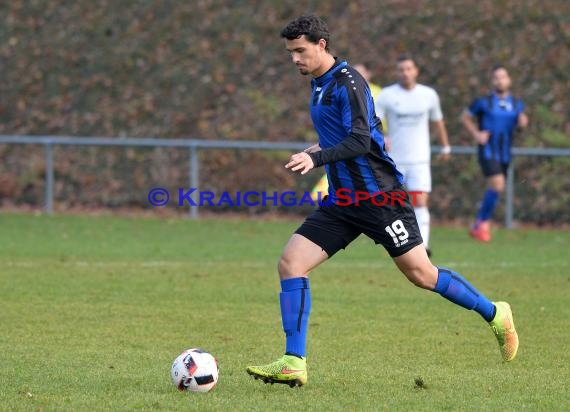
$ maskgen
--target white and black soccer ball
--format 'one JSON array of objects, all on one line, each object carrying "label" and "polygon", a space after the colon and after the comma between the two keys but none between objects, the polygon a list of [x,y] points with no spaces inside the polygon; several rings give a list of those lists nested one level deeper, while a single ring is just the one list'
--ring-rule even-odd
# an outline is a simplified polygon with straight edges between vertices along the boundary
[{"label": "white and black soccer ball", "polygon": [[174,361],[171,370],[171,376],[173,384],[181,391],[203,392],[207,392],[213,389],[217,385],[219,374],[219,369],[217,361],[210,353],[198,348],[194,348],[183,351]]}]

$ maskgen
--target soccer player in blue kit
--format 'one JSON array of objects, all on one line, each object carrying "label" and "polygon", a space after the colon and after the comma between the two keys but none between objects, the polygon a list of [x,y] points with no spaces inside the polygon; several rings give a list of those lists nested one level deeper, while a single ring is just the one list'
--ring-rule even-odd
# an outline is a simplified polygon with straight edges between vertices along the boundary
[{"label": "soccer player in blue kit", "polygon": [[[286,336],[285,354],[274,362],[264,365],[247,367],[247,373],[267,383],[284,383],[292,387],[307,384],[307,365],[306,342],[311,300],[309,272],[341,250],[345,248],[362,233],[386,249],[402,273],[416,286],[437,293],[455,304],[478,313],[489,323],[498,341],[504,361],[511,361],[517,353],[518,341],[510,307],[506,302],[491,302],[464,278],[454,271],[432,265],[427,255],[409,197],[399,202],[390,202],[380,207],[373,197],[382,192],[390,195],[403,190],[403,177],[385,150],[381,123],[374,110],[374,104],[367,82],[346,62],[336,58],[329,52],[329,27],[317,16],[302,16],[287,25],[281,33],[287,50],[301,75],[312,75],[311,116],[320,141],[302,152],[293,154],[285,167],[292,171],[304,174],[317,167],[324,166],[329,180],[329,200],[312,213],[288,240],[278,264],[281,285],[280,304],[283,328]],[[339,190],[369,194],[370,198],[363,200],[356,197],[351,204],[339,203]]]},{"label": "soccer player in blue kit", "polygon": [[[469,232],[472,237],[482,242],[487,242],[491,241],[490,222],[500,196],[505,187],[505,178],[511,159],[511,148],[514,134],[517,129],[525,128],[528,124],[528,118],[524,112],[524,105],[522,101],[512,96],[510,92],[511,80],[507,70],[504,66],[497,65],[491,70],[493,92],[489,95],[477,98],[463,114],[462,119],[463,124],[478,144],[478,160],[484,175],[487,179],[487,188],[482,201],[474,223]],[[474,123],[476,118],[478,125]]]}]

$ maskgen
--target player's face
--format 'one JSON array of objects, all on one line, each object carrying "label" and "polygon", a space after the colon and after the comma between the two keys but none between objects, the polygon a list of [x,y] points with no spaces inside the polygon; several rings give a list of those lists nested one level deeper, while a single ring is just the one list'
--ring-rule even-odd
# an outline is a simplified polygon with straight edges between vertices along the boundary
[{"label": "player's face", "polygon": [[416,82],[419,72],[418,68],[412,60],[405,60],[397,63],[397,74],[398,82],[405,88],[411,88],[415,86]]},{"label": "player's face", "polygon": [[307,75],[312,74],[316,76],[320,75],[324,62],[324,58],[327,53],[325,49],[326,45],[326,41],[322,39],[316,44],[308,41],[303,34],[300,38],[291,40],[285,38],[286,48],[290,53],[293,63],[296,65],[302,75]]},{"label": "player's face", "polygon": [[511,80],[509,75],[507,71],[503,68],[499,68],[492,73],[492,83],[494,88],[496,92],[501,93],[507,92],[510,88],[511,84]]}]

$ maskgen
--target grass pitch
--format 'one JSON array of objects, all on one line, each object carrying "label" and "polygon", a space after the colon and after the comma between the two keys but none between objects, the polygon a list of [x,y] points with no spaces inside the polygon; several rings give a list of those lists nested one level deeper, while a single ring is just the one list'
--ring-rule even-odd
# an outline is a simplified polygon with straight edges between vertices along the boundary
[{"label": "grass pitch", "polygon": [[[0,215],[0,410],[344,410],[568,410],[570,406],[569,340],[570,334],[570,231],[500,230],[490,245],[477,244],[467,237],[465,229],[435,228],[432,232],[433,262],[459,271],[491,299],[511,302],[521,342],[518,358],[510,364],[502,363],[494,335],[478,315],[457,307],[435,294],[415,288],[399,274],[385,252],[363,237],[311,274],[313,306],[309,330],[309,385],[295,390],[283,385],[264,385],[245,374],[245,365],[274,361],[284,350],[278,300],[279,285],[275,268],[281,249],[299,222],[215,220],[198,221],[107,217]],[[220,380],[215,391],[208,394],[179,393],[170,382],[170,362],[183,350],[197,345],[213,353],[220,362]]]}]

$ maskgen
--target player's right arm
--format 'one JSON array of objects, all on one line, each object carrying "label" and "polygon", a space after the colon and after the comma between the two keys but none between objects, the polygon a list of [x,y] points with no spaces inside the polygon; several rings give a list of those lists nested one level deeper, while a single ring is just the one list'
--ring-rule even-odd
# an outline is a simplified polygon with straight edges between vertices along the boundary
[{"label": "player's right arm", "polygon": [[476,99],[473,103],[468,109],[465,109],[461,117],[461,121],[466,129],[473,137],[476,142],[481,145],[485,145],[489,139],[490,135],[489,131],[480,130],[478,126],[475,123],[475,116],[479,115],[481,110],[482,110],[481,106],[480,99]]},{"label": "player's right arm", "polygon": [[335,146],[317,151],[311,152],[309,154],[313,161],[315,167],[319,167],[323,165],[341,160],[349,159],[366,154],[370,151],[371,140],[369,135],[352,132],[348,136]]},{"label": "player's right arm", "polygon": [[370,128],[368,121],[368,98],[364,88],[368,88],[364,80],[360,81],[356,79],[356,83],[350,83],[350,78],[344,78],[339,83],[338,103],[339,112],[347,136],[335,145],[309,154],[313,161],[314,167],[318,167],[338,161],[354,158],[358,156],[367,154],[370,150],[371,145]]},{"label": "player's right arm", "polygon": [[304,150],[302,150],[306,153],[311,153],[316,152],[321,150],[320,146],[318,143],[311,146]]}]

